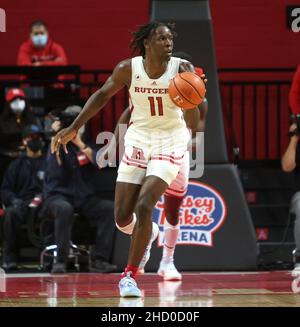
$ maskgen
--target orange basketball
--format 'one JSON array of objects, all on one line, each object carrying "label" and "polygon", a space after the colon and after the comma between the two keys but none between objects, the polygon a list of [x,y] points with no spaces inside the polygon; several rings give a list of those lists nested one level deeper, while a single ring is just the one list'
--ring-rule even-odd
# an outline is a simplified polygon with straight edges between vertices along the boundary
[{"label": "orange basketball", "polygon": [[169,95],[173,103],[177,106],[183,109],[191,109],[202,103],[205,96],[206,90],[205,85],[203,81],[199,76],[194,73],[190,72],[182,72],[184,73],[179,73],[175,75],[175,76],[171,81],[168,89]]}]

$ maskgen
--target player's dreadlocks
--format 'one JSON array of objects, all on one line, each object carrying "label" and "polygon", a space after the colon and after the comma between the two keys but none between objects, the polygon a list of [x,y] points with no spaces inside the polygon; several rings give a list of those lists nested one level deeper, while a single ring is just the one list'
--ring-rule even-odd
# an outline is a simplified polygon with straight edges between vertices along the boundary
[{"label": "player's dreadlocks", "polygon": [[144,57],[145,53],[144,40],[148,38],[157,28],[161,26],[165,26],[168,27],[173,35],[176,36],[176,34],[174,30],[175,26],[175,24],[171,23],[166,23],[155,21],[154,21],[147,24],[141,25],[137,31],[133,32],[132,31],[133,38],[130,44],[130,48],[132,49],[133,53],[136,53]]}]

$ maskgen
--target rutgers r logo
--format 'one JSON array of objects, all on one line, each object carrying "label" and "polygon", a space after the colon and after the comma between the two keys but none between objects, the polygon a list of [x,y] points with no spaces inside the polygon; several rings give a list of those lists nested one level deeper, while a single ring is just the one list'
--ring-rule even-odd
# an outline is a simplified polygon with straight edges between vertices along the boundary
[{"label": "rutgers r logo", "polygon": [[145,160],[144,154],[142,149],[135,147],[133,147],[133,152],[131,158],[134,159],[146,161]]},{"label": "rutgers r logo", "polygon": [[0,32],[6,32],[6,14],[4,9],[0,8]]},{"label": "rutgers r logo", "polygon": [[184,102],[182,98],[178,95],[173,98],[173,99],[176,103],[180,105],[181,104]]}]

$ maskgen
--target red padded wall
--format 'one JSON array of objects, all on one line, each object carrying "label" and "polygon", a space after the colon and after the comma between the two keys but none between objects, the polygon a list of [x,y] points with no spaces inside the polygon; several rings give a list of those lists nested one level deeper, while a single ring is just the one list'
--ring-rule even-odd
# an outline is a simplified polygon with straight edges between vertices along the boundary
[{"label": "red padded wall", "polygon": [[[300,63],[300,33],[295,33],[287,27],[286,6],[291,5],[300,7],[300,0],[234,0],[210,0],[215,41],[216,57],[218,68],[258,68],[295,67]],[[276,107],[277,94],[275,89],[270,87],[268,99],[269,107],[265,109],[266,95],[259,87],[257,94],[257,109],[256,130],[254,126],[253,114],[254,110],[251,95],[246,88],[244,119],[248,131],[242,130],[241,119],[242,108],[238,90],[234,93],[232,120],[229,124],[228,130],[232,131],[241,150],[241,157],[247,160],[255,158],[254,151],[253,134],[256,133],[257,159],[278,159],[286,148],[288,140],[287,135],[289,123],[288,93],[289,89],[288,85],[281,90],[280,108]],[[292,74],[276,73],[269,74],[263,73],[258,74],[244,73],[219,74],[220,80],[288,80],[292,79]],[[229,106],[229,101],[222,91],[223,111]]]},{"label": "red padded wall", "polygon": [[[28,26],[32,20],[40,18],[47,22],[54,40],[62,44],[65,48],[71,64],[80,64],[86,68],[111,68],[122,58],[129,56],[128,43],[130,39],[129,30],[148,20],[149,0],[132,0],[128,1],[116,0],[111,1],[95,0],[75,0],[71,1],[51,0],[27,0],[21,1],[1,0],[0,7],[6,9],[7,19],[7,33],[0,33],[0,64],[15,64],[18,47],[23,40],[27,38]],[[218,67],[258,67],[295,66],[299,63],[300,41],[300,33],[294,33],[286,28],[286,5],[300,4],[300,0],[210,0],[215,40]]]},{"label": "red padded wall", "polygon": [[33,20],[40,19],[45,20],[49,27],[50,32],[54,40],[59,43],[65,48],[70,64],[79,64],[85,68],[113,68],[117,62],[129,56],[130,52],[128,48],[130,37],[129,30],[134,30],[136,26],[147,21],[149,15],[148,11],[149,5],[149,0],[132,0],[128,1],[118,0],[105,1],[101,0],[75,0],[71,1],[53,0],[26,0],[22,1],[8,0],[1,0],[0,7],[6,11],[7,25],[7,33],[0,33],[0,65],[15,64],[19,45],[28,37],[28,27]]},{"label": "red padded wall", "polygon": [[300,61],[300,33],[294,33],[286,27],[286,6],[295,4],[300,6],[300,0],[210,0],[211,9],[215,40],[217,65],[222,68],[229,67],[295,67]]}]

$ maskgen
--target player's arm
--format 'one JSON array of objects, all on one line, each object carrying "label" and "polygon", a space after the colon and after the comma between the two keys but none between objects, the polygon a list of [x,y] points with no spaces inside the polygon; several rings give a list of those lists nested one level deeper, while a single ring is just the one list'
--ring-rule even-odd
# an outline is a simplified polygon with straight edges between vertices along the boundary
[{"label": "player's arm", "polygon": [[127,107],[123,112],[118,121],[114,131],[114,136],[104,148],[101,152],[100,151],[96,158],[99,168],[103,168],[104,167],[108,164],[109,166],[113,163],[115,162],[116,149],[119,144],[120,141],[124,136],[126,132],[126,128],[122,128],[119,126],[124,125],[128,126],[129,120],[130,122],[131,113],[129,107]]},{"label": "player's arm", "polygon": [[[193,109],[185,110],[184,111],[184,118],[186,122],[188,128],[192,130],[192,132],[196,132],[198,127],[200,116],[200,106],[198,106]],[[180,64],[179,68],[179,72],[184,72],[186,71],[191,72],[195,72],[194,66],[189,62],[187,61],[181,61]]]},{"label": "player's arm", "polygon": [[[298,135],[295,135],[291,136],[289,144],[281,160],[281,164],[283,171],[287,172],[291,172],[295,169],[297,164],[296,160],[297,154],[297,149],[299,140],[299,136]],[[297,128],[296,124],[292,124],[290,128],[290,132],[292,132]]]},{"label": "player's arm", "polygon": [[197,147],[197,143],[199,139],[200,141],[199,136],[200,138],[202,137],[200,133],[200,135],[196,132],[200,132],[204,133],[205,130],[206,120],[208,109],[208,103],[206,98],[204,98],[203,102],[198,106],[199,110],[200,119],[199,119],[196,130],[195,129],[192,133],[192,147],[193,151],[195,151]]},{"label": "player's arm", "polygon": [[114,133],[115,138],[116,142],[116,145],[120,144],[119,143],[120,138],[123,138],[125,134],[126,133],[120,134],[120,125],[128,125],[130,120],[131,114],[130,109],[128,106],[123,112],[120,117],[115,128]]},{"label": "player's arm", "polygon": [[105,151],[103,151],[104,160],[105,158],[106,160],[109,153],[110,155],[110,152],[115,150],[115,146],[116,148],[119,144],[119,141],[123,138],[125,134],[127,129],[125,128],[121,128],[120,126],[124,125],[128,126],[130,120],[131,114],[130,109],[128,106],[122,113],[116,125],[114,132],[114,136],[109,142],[107,146]]},{"label": "player's arm", "polygon": [[200,115],[196,130],[194,131],[197,132],[203,132],[205,131],[206,121],[207,114],[208,110],[208,102],[206,98],[204,98],[203,102],[198,106],[199,110],[199,115]]},{"label": "player's arm", "polygon": [[52,153],[59,153],[60,143],[64,145],[65,152],[67,152],[66,148],[66,144],[76,136],[78,130],[82,126],[92,117],[103,108],[113,95],[117,93],[121,89],[125,86],[130,86],[131,80],[131,60],[126,60],[119,63],[115,68],[112,74],[105,83],[100,89],[90,96],[83,109],[71,125],[57,133],[53,140],[51,147]]}]

